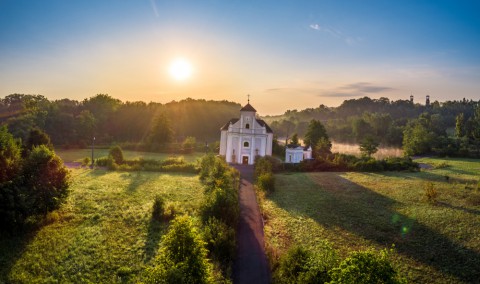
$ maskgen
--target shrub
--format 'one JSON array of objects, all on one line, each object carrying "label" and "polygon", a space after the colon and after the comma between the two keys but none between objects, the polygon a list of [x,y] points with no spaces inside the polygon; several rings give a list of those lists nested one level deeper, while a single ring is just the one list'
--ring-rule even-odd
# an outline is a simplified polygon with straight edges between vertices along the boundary
[{"label": "shrub", "polygon": [[438,192],[434,186],[435,185],[431,182],[429,182],[424,184],[424,194],[428,202],[434,204],[432,203],[436,203],[437,198],[439,194],[438,193]]},{"label": "shrub", "polygon": [[117,145],[110,148],[109,153],[109,157],[111,157],[115,163],[119,165],[123,164],[124,160],[123,152],[120,146]]},{"label": "shrub", "polygon": [[326,243],[316,253],[299,246],[293,246],[282,256],[280,258],[278,266],[273,275],[274,282],[279,283],[325,283],[331,280],[328,272],[337,265],[337,257],[335,251]]},{"label": "shrub", "polygon": [[162,246],[154,263],[154,267],[148,268],[146,272],[146,283],[209,283],[213,282],[211,268],[207,258],[207,251],[205,248],[205,244],[199,235],[195,227],[191,218],[187,216],[178,217],[173,220],[169,230],[162,239]]},{"label": "shrub", "polygon": [[273,172],[272,168],[272,164],[269,160],[264,157],[258,157],[255,161],[255,165],[254,174],[255,178],[257,178],[261,175],[265,173],[271,173]]},{"label": "shrub", "polygon": [[214,156],[215,155],[211,153],[206,155],[200,160],[199,165],[200,170],[199,173],[199,177],[202,182],[205,182],[207,178],[210,174],[210,172],[213,167],[215,163],[216,157]]},{"label": "shrub", "polygon": [[95,165],[101,167],[107,167],[107,166],[109,162],[110,159],[111,161],[111,158],[107,157],[102,157],[95,160]]},{"label": "shrub", "polygon": [[34,146],[29,156],[25,162],[22,174],[26,198],[26,207],[32,215],[41,214],[46,215],[48,212],[58,208],[65,200],[68,194],[68,188],[70,184],[70,178],[69,171],[65,168],[61,159],[51,150],[44,145]]},{"label": "shrub", "polygon": [[383,165],[373,158],[368,158],[366,159],[361,159],[354,164],[354,166],[355,170],[362,171],[366,171],[370,172],[375,171],[382,171],[383,169]]},{"label": "shrub", "polygon": [[262,157],[256,158],[254,174],[255,178],[255,185],[261,190],[265,192],[270,193],[274,191],[274,179],[272,167],[272,162],[266,158]]},{"label": "shrub", "polygon": [[391,171],[400,171],[404,170],[413,171],[418,171],[419,169],[419,164],[415,162],[409,157],[390,157],[383,160],[383,162],[384,170]]},{"label": "shrub", "polygon": [[332,269],[329,273],[332,279],[330,283],[363,283],[367,284],[374,283],[404,283],[404,280],[400,278],[388,258],[388,250],[383,250],[378,254],[371,250],[368,251],[352,253],[349,257],[342,261],[338,267]]},{"label": "shrub", "polygon": [[82,161],[82,166],[86,167],[90,165],[90,161],[91,161],[89,157],[84,157]]},{"label": "shrub", "polygon": [[239,216],[238,194],[236,190],[228,189],[216,188],[208,194],[204,202],[201,207],[201,211],[202,219],[204,222],[208,221],[212,217],[222,221],[226,224],[234,228],[236,227]]},{"label": "shrub", "polygon": [[257,177],[257,180],[256,184],[259,189],[267,193],[271,193],[274,192],[275,188],[275,184],[274,175],[271,173],[264,173]]},{"label": "shrub", "polygon": [[216,218],[212,217],[204,224],[204,239],[207,245],[206,246],[210,253],[210,257],[220,263],[224,272],[228,267],[229,267],[233,260],[235,255],[236,243],[235,230]]}]

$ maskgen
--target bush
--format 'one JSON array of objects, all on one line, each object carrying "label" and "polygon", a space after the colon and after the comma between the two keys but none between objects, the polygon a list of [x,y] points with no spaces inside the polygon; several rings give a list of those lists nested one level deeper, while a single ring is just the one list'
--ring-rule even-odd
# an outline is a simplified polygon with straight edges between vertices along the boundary
[{"label": "bush", "polygon": [[378,161],[373,158],[364,158],[357,161],[354,165],[354,169],[358,171],[365,171],[370,172],[383,171],[384,169],[382,163]]},{"label": "bush", "polygon": [[278,266],[274,273],[273,277],[275,283],[325,283],[331,280],[328,272],[337,265],[337,257],[334,251],[326,242],[319,252],[313,252],[300,246],[293,246],[280,258]]},{"label": "bush", "polygon": [[224,223],[216,218],[212,217],[205,222],[204,227],[204,239],[211,258],[219,262],[223,271],[226,271],[234,259],[236,246],[236,241],[235,232],[234,228],[228,226]]},{"label": "bush", "polygon": [[111,157],[115,163],[119,165],[123,164],[124,160],[123,152],[120,146],[117,145],[110,148],[109,153],[109,157]]},{"label": "bush", "polygon": [[202,219],[204,222],[208,221],[212,217],[222,221],[233,228],[235,228],[239,217],[239,213],[238,194],[236,190],[216,188],[208,194],[204,202],[201,207],[201,211]]},{"label": "bush", "polygon": [[89,157],[84,157],[82,160],[82,166],[87,167],[89,166],[91,161]]},{"label": "bush", "polygon": [[257,181],[256,184],[259,189],[269,194],[274,192],[275,188],[275,182],[274,175],[271,173],[264,173],[257,177]]},{"label": "bush", "polygon": [[272,164],[267,158],[263,157],[259,157],[255,160],[254,173],[255,178],[257,178],[261,175],[265,173],[273,173]]},{"label": "bush", "polygon": [[207,251],[205,248],[205,244],[199,235],[195,227],[191,218],[187,216],[178,217],[173,220],[169,230],[162,239],[162,246],[154,263],[154,267],[148,268],[146,272],[146,283],[211,283],[213,280],[211,268],[207,258]]},{"label": "bush", "polygon": [[437,198],[439,194],[434,185],[432,182],[427,182],[429,183],[424,184],[424,194],[427,201],[428,202],[433,204],[436,203]]},{"label": "bush", "polygon": [[69,171],[64,167],[63,162],[55,153],[44,145],[34,146],[29,156],[25,162],[22,174],[23,178],[23,186],[25,187],[26,201],[26,207],[31,215],[41,214],[46,215],[48,212],[58,208],[65,200],[68,194],[68,188],[70,184],[70,178]]},{"label": "bush", "polygon": [[261,190],[267,193],[271,193],[274,191],[275,187],[273,172],[272,167],[273,169],[272,162],[268,158],[262,157],[256,158],[254,174],[255,178],[255,185]]},{"label": "bush", "polygon": [[378,254],[370,250],[369,251],[359,252],[354,252],[347,258],[341,262],[339,266],[330,271],[331,281],[330,283],[363,283],[367,284],[374,283],[404,283],[405,281],[401,279],[393,267],[388,258],[388,250],[383,250]]}]

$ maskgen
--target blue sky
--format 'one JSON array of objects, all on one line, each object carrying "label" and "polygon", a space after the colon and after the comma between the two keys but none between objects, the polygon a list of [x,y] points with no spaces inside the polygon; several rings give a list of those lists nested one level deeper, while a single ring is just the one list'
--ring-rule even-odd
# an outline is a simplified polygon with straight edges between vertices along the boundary
[{"label": "blue sky", "polygon": [[[188,97],[220,100],[224,99],[244,103],[248,93],[260,114],[282,113],[288,109],[300,109],[322,105],[337,106],[344,100],[366,95],[374,98],[407,99],[412,92],[417,102],[422,102],[428,93],[433,100],[480,99],[480,1],[156,1],[152,0],[92,1],[42,1],[0,0],[0,98],[12,93],[41,94],[51,99],[69,98],[81,100],[99,93],[107,93],[122,100],[167,102]],[[170,62],[179,56],[191,62],[194,71],[190,79],[180,82],[173,80],[167,71]]]}]

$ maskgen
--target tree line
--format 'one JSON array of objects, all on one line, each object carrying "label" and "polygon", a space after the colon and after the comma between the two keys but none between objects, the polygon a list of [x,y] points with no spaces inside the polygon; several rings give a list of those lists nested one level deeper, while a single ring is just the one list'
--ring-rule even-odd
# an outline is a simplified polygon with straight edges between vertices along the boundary
[{"label": "tree line", "polygon": [[462,113],[466,122],[474,116],[475,110],[479,102],[467,99],[442,102],[436,101],[427,105],[418,104],[408,100],[391,101],[387,98],[374,99],[365,97],[357,99],[345,100],[339,107],[329,107],[322,105],[316,108],[309,108],[300,111],[294,110],[288,110],[282,115],[265,117],[264,120],[268,122],[276,135],[280,137],[290,137],[295,133],[301,137],[305,136],[309,122],[313,119],[321,121],[324,125],[331,139],[338,142],[353,143],[359,143],[368,137],[374,137],[381,145],[401,147],[403,142],[403,133],[409,121],[416,119],[421,115],[425,113],[431,116],[435,126],[444,132],[451,131],[455,128],[456,116]]},{"label": "tree line", "polygon": [[195,137],[199,142],[218,140],[220,127],[232,118],[237,117],[241,104],[225,101],[212,101],[187,99],[164,104],[138,101],[132,102],[123,102],[106,94],[99,94],[81,101],[67,99],[55,100],[49,100],[41,95],[11,94],[0,100],[0,124],[6,124],[9,130],[14,136],[23,140],[27,139],[30,130],[36,128],[41,129],[49,135],[54,145],[72,147],[84,147],[90,145],[94,136],[96,144],[110,145],[116,143],[143,143],[152,148],[159,147],[164,143],[183,142],[188,137]]}]

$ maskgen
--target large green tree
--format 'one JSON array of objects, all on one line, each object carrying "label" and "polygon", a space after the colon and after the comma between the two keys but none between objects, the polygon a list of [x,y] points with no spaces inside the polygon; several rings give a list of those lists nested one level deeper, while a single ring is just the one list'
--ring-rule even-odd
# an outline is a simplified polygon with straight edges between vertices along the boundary
[{"label": "large green tree", "polygon": [[2,183],[12,180],[18,173],[20,169],[21,163],[21,149],[19,144],[14,138],[8,131],[5,125],[0,128],[0,188]]},{"label": "large green tree", "polygon": [[174,138],[174,133],[170,121],[164,112],[160,112],[154,120],[153,125],[150,131],[150,133],[147,139],[147,143],[149,144],[151,148],[157,148],[168,143],[172,142]]},{"label": "large green tree", "polygon": [[379,144],[377,140],[370,136],[365,138],[364,139],[359,145],[360,151],[362,154],[362,156],[371,157],[371,155],[377,152]]},{"label": "large green tree", "polygon": [[44,145],[34,147],[25,162],[22,173],[22,186],[27,197],[26,200],[29,215],[46,215],[48,212],[58,208],[65,200],[68,194],[68,188],[70,184],[69,172],[63,164],[63,162],[53,151]]},{"label": "large green tree", "polygon": [[[313,153],[316,153],[318,149],[317,149],[319,141],[322,139],[327,140],[325,141],[330,142],[326,130],[324,126],[320,121],[316,120],[311,120],[308,127],[307,131],[305,135],[304,142],[307,146],[311,146],[313,150]],[[327,143],[324,141],[323,145],[328,144],[332,145],[330,144],[332,143]]]},{"label": "large green tree", "polygon": [[403,146],[404,154],[407,156],[429,153],[435,143],[435,140],[437,136],[434,132],[427,128],[425,125],[418,121],[411,121],[405,128],[403,134]]}]

